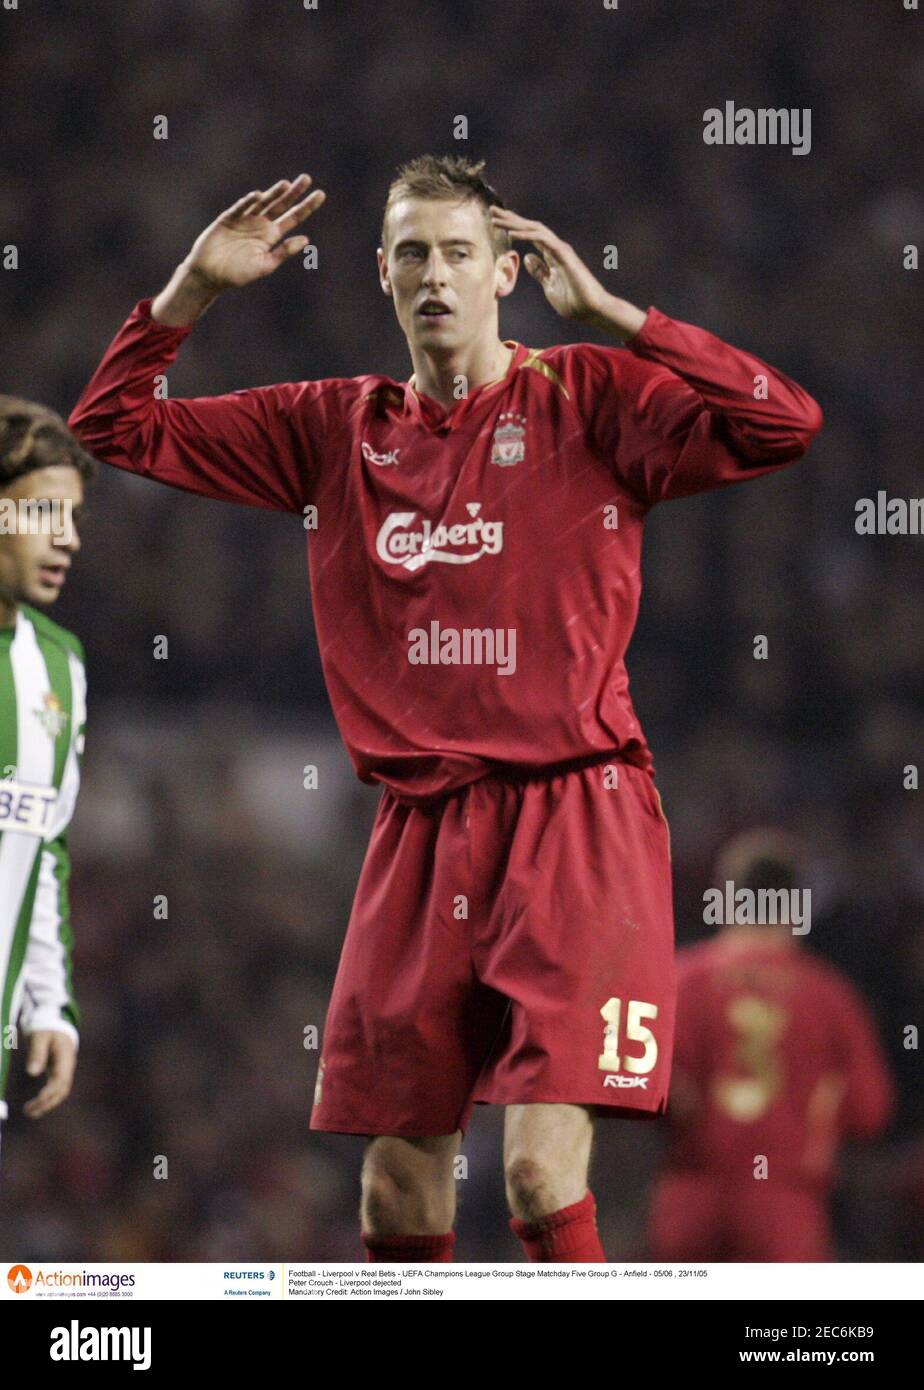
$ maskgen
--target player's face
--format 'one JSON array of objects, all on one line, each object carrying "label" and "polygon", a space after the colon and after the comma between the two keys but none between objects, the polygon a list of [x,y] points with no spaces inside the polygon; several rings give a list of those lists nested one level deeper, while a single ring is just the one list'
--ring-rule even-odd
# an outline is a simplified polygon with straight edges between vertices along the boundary
[{"label": "player's face", "polygon": [[[59,597],[74,555],[81,548],[76,526],[83,495],[82,480],[78,470],[69,465],[56,465],[32,471],[8,484],[0,496],[0,606],[10,609],[23,602],[35,605],[49,605]],[[58,504],[37,509],[31,514],[19,505],[21,500]]]},{"label": "player's face", "polygon": [[[497,335],[497,301],[513,290],[520,256],[514,250],[495,258],[484,210],[475,199],[462,202],[411,197],[396,202],[388,213],[388,252],[377,251],[382,288],[394,298],[397,317],[410,345],[429,351],[451,353],[478,339],[484,333]],[[424,312],[422,306],[429,297],[442,301],[446,311],[438,314]]]}]

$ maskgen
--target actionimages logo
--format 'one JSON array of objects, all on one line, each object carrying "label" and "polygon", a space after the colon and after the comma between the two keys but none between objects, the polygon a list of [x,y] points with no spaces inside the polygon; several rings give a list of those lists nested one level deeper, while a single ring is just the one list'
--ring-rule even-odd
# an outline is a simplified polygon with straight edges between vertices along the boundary
[{"label": "actionimages logo", "polygon": [[28,1266],[21,1264],[16,1264],[9,1269],[7,1276],[8,1286],[14,1294],[21,1294],[29,1291],[33,1281],[32,1273]]},{"label": "actionimages logo", "polygon": [[103,1290],[107,1292],[134,1289],[136,1275],[82,1270],[72,1273],[57,1269],[46,1271],[40,1268],[34,1276],[29,1266],[19,1263],[10,1267],[7,1276],[8,1286],[14,1294],[22,1294],[32,1290],[37,1294],[69,1288]]}]

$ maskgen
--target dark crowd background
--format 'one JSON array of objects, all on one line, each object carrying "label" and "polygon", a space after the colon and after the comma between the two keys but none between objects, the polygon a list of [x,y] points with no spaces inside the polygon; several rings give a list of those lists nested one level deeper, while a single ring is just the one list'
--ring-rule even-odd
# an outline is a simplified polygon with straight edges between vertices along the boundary
[{"label": "dark crowd background", "polygon": [[[157,5],[37,4],[2,13],[0,242],[19,246],[20,266],[0,279],[1,387],[68,412],[120,323],[140,298],[157,292],[204,225],[243,191],[307,169],[329,199],[308,230],[321,252],[315,273],[291,263],[263,284],[224,297],[197,326],[171,373],[171,395],[206,395],[262,383],[383,371],[404,380],[412,367],[373,262],[384,198],[397,163],[424,151],[488,158],[488,176],[509,204],[567,238],[616,294],[702,325],[784,369],[821,401],[827,423],[809,458],[771,480],[657,509],[650,521],[641,618],[628,660],[635,702],[653,749],[673,840],[678,941],[702,937],[702,899],[719,845],[738,828],[768,822],[800,832],[811,849],[812,950],[843,968],[870,1002],[900,1090],[899,1113],[882,1141],[845,1152],[834,1208],[841,1259],[919,1259],[924,1245],[924,1157],[918,1053],[903,1048],[903,1028],[918,1021],[924,979],[922,793],[902,789],[904,765],[920,762],[924,665],[920,537],[858,537],[853,524],[860,496],[915,496],[924,409],[918,272],[902,268],[903,246],[921,241],[924,200],[912,173],[924,95],[919,16],[894,3],[624,0],[614,12],[568,0],[300,6],[268,0],[171,0]],[[83,789],[72,834],[78,996],[85,1018],[76,1088],[67,1105],[36,1124],[20,1115],[29,1086],[17,1074],[4,1133],[0,1211],[6,1251],[35,1260],[351,1260],[360,1258],[357,1213],[362,1140],[307,1131],[317,1055],[305,1028],[321,1029],[377,793],[356,781],[331,719],[313,638],[301,520],[207,502],[105,469],[92,494],[83,551],[54,617],[80,634],[88,651],[91,702]],[[648,1188],[661,1152],[660,1126],[600,1122],[592,1181],[609,1258],[639,1257]],[[458,1226],[460,1259],[520,1259],[503,1200],[500,1111],[479,1107],[466,1144]],[[812,151],[703,145],[702,112],[730,98],[739,106],[812,108]],[[526,273],[501,312],[501,333],[537,347],[589,337],[556,317]],[[619,271],[601,270],[605,244],[619,245]],[[302,790],[305,764],[320,766],[320,790]],[[753,660],[754,634],[768,636],[770,660]],[[152,659],[158,634],[169,636],[169,661]],[[151,138],[158,114],[169,116],[169,140]],[[468,141],[452,138],[456,115],[469,117]],[[169,1180],[153,1180],[156,1156],[169,1158]]]}]

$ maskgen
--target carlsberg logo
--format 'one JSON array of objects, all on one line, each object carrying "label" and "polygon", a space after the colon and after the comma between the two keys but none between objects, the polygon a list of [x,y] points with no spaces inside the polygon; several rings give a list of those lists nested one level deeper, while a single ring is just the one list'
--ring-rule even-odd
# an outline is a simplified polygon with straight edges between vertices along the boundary
[{"label": "carlsberg logo", "polygon": [[442,522],[434,528],[426,518],[416,526],[417,512],[390,513],[377,534],[376,553],[386,563],[399,565],[412,572],[432,561],[456,564],[471,563],[486,554],[498,554],[503,545],[503,522],[486,521],[480,517],[481,502],[465,503],[471,521],[448,525]]},{"label": "carlsberg logo", "polygon": [[56,1361],[132,1361],[134,1370],[148,1370],[151,1365],[151,1327],[104,1327],[88,1326],[81,1328],[78,1319],[72,1319],[68,1327],[58,1326],[51,1329],[50,1358]]}]

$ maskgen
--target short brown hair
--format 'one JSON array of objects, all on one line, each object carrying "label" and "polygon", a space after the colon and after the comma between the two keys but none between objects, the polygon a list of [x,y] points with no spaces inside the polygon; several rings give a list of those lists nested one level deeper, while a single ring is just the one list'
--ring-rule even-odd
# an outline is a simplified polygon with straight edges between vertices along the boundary
[{"label": "short brown hair", "polygon": [[22,398],[0,394],[0,490],[19,477],[45,467],[63,465],[74,467],[85,481],[92,481],[98,471],[97,461],[82,448],[61,417],[50,408]]},{"label": "short brown hair", "polygon": [[737,834],[722,846],[717,857],[715,873],[717,883],[732,880],[737,887],[746,888],[756,892],[765,889],[795,890],[804,874],[805,851],[799,839],[793,834],[771,827],[757,827]]},{"label": "short brown hair", "polygon": [[[486,161],[473,162],[462,156],[447,156],[424,155],[413,159],[397,168],[397,176],[390,186],[383,216],[381,239],[382,247],[387,250],[386,224],[389,211],[398,200],[407,197],[453,200],[477,199],[485,211],[492,205],[505,206],[501,196],[480,176]],[[506,230],[492,226],[486,216],[489,235],[495,258],[511,249],[512,243]]]}]

